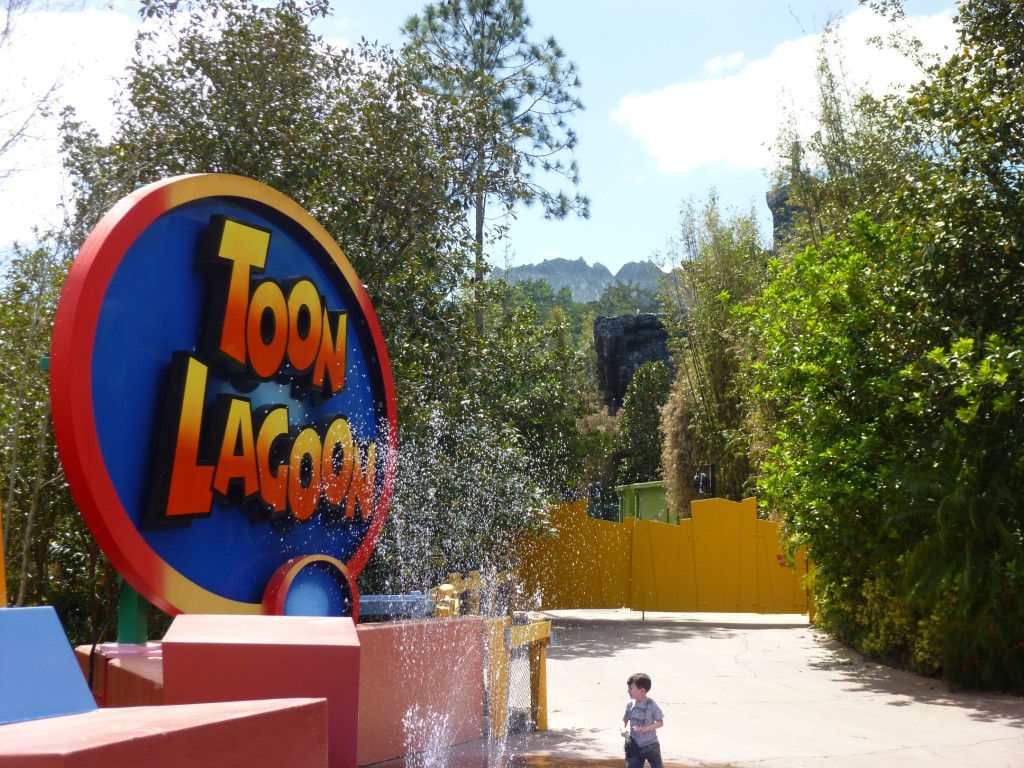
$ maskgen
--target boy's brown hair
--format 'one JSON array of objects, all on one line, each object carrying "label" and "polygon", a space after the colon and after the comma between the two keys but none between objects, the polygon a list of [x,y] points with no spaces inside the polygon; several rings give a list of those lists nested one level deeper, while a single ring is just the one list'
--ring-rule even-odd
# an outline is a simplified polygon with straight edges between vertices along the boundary
[{"label": "boy's brown hair", "polygon": [[652,686],[651,679],[646,673],[637,673],[630,676],[627,681],[627,686],[632,684],[637,687],[646,691],[650,691]]}]

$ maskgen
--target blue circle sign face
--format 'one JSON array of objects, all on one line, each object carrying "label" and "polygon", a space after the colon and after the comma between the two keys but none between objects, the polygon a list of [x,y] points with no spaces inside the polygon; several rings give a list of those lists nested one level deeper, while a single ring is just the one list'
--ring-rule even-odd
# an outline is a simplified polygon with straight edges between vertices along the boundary
[{"label": "blue circle sign face", "polygon": [[381,331],[365,290],[333,238],[298,205],[268,187],[241,177],[214,174],[174,178],[145,187],[120,202],[94,229],[72,267],[57,311],[51,356],[51,382],[55,435],[72,491],[93,534],[113,564],[144,597],[168,612],[261,613],[274,573],[297,558],[320,556],[343,565],[349,577],[357,576],[368,559],[384,521],[395,473],[397,424],[393,382]]}]

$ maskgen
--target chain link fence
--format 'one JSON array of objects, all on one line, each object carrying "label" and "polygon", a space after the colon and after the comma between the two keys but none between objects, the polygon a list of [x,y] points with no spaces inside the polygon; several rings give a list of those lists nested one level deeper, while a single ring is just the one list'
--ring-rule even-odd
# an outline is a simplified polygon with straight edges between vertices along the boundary
[{"label": "chain link fence", "polygon": [[524,645],[510,648],[509,660],[507,705],[509,733],[521,733],[537,730],[534,714],[535,706],[531,681],[531,656],[529,646]]}]

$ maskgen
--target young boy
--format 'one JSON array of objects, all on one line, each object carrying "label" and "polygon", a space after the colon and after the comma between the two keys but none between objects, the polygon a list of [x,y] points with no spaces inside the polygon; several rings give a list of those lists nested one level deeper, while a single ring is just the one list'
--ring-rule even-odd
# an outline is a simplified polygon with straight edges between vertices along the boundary
[{"label": "young boy", "polygon": [[621,732],[625,739],[626,768],[643,768],[644,762],[648,762],[651,768],[662,768],[662,759],[656,730],[663,726],[663,714],[657,703],[647,695],[652,686],[650,677],[642,672],[630,676],[627,681],[628,690],[631,701],[626,708]]}]

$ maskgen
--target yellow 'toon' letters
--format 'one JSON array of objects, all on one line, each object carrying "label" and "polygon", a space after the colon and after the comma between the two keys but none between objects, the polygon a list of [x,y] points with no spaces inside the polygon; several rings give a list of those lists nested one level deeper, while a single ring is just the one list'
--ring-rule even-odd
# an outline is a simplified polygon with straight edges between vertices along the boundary
[{"label": "yellow 'toon' letters", "polygon": [[246,370],[260,380],[268,380],[278,375],[309,376],[311,386],[329,396],[337,394],[344,388],[347,339],[347,313],[328,311],[315,285],[309,278],[301,278],[292,282],[287,291],[275,281],[269,279],[253,283],[252,274],[264,271],[270,244],[270,232],[222,217],[213,222],[221,231],[215,259],[227,263],[229,271],[224,295],[219,297],[215,307],[220,310],[217,349],[223,362],[230,368]]}]

